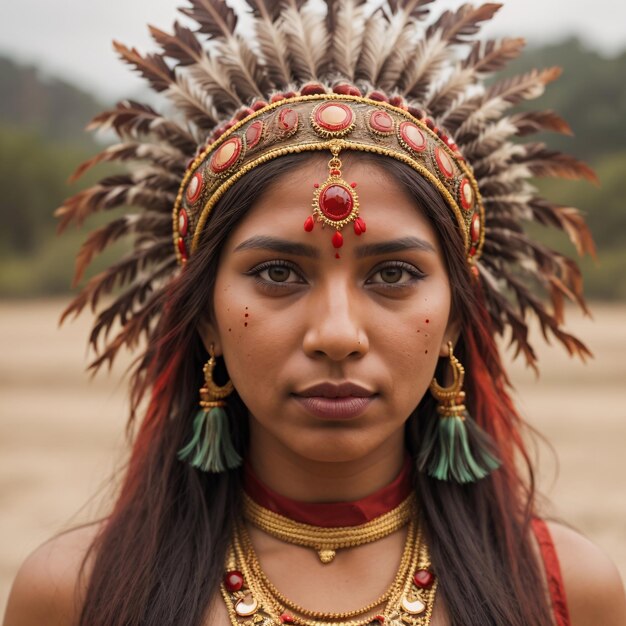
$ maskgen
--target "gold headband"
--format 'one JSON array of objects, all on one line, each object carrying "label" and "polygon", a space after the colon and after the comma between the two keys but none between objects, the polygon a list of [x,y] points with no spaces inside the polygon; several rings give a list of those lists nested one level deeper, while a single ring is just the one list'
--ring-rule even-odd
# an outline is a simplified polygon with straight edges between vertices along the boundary
[{"label": "gold headband", "polygon": [[253,112],[229,128],[190,164],[179,190],[173,212],[174,243],[179,263],[184,263],[197,246],[203,229],[214,206],[228,189],[248,172],[260,165],[280,156],[309,151],[328,151],[351,150],[386,155],[409,165],[436,188],[453,212],[462,233],[468,263],[472,264],[480,255],[484,240],[484,208],[474,175],[453,143],[428,120],[417,119],[407,111],[389,104],[357,96],[333,94],[314,94],[282,99]]}]

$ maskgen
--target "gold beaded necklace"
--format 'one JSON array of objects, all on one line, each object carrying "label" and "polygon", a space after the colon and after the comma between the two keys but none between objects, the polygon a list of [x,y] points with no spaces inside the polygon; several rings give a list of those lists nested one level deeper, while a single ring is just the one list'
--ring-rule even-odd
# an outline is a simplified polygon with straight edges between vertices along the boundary
[{"label": "gold beaded necklace", "polygon": [[[302,626],[426,626],[430,623],[438,582],[430,570],[431,563],[421,526],[417,521],[417,513],[414,498],[409,498],[407,504],[409,512],[406,522],[397,528],[409,523],[407,537],[397,573],[390,587],[378,598],[363,608],[340,613],[326,613],[302,607],[286,598],[268,578],[262,569],[248,533],[243,522],[237,525],[226,561],[226,572],[221,588],[232,626],[279,626],[283,624],[296,624]],[[309,527],[306,531],[313,533],[315,529],[321,537],[311,547],[317,547],[323,539],[327,540],[327,532],[335,529]],[[360,545],[364,543],[360,526],[352,540],[361,542],[344,545]],[[348,540],[350,527],[340,529]],[[398,517],[397,508],[393,510]],[[301,545],[299,541],[290,541]]]},{"label": "gold beaded necklace", "polygon": [[322,563],[330,563],[334,559],[337,549],[359,546],[388,536],[406,525],[415,509],[415,497],[412,493],[398,506],[366,523],[354,526],[324,528],[298,522],[265,508],[254,501],[251,497],[244,493],[243,500],[243,508],[244,518],[259,529],[285,542],[315,549]]}]

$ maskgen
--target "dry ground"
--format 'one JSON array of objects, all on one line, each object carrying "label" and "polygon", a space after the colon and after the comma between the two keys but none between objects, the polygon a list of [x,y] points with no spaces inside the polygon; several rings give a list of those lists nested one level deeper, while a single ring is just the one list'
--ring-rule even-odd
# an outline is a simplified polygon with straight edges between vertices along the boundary
[{"label": "dry ground", "polygon": [[[99,508],[94,493],[106,494],[107,479],[124,458],[125,386],[118,382],[123,368],[118,366],[111,377],[100,375],[92,382],[83,372],[88,321],[86,317],[57,331],[56,322],[63,305],[61,301],[0,303],[0,617],[3,612],[11,581],[21,561],[34,547],[66,526],[94,516]],[[573,315],[569,327],[585,339],[597,357],[585,366],[569,360],[560,348],[540,349],[542,375],[539,382],[517,362],[510,371],[517,388],[517,400],[524,414],[552,443],[560,463],[558,474],[554,458],[545,446],[540,446],[540,486],[552,503],[552,511],[585,533],[612,556],[626,579],[626,407],[626,306],[593,306],[595,323]]]}]

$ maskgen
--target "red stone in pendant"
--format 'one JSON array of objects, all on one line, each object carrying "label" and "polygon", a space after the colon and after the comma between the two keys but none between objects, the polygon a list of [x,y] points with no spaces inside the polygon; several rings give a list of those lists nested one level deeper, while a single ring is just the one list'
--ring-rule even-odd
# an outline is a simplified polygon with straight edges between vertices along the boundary
[{"label": "red stone in pendant", "polygon": [[328,219],[335,221],[340,221],[347,218],[352,211],[354,204],[354,200],[352,195],[348,189],[344,186],[339,184],[331,184],[324,189],[320,195],[318,203],[321,211]]},{"label": "red stone in pendant", "polygon": [[308,216],[304,224],[304,229],[306,232],[310,232],[313,230],[314,226],[314,219],[312,216]]},{"label": "red stone in pendant", "polygon": [[338,231],[336,231],[332,239],[332,243],[335,248],[341,248],[343,244],[343,238],[342,234]]},{"label": "red stone in pendant", "polygon": [[414,584],[420,588],[429,588],[433,584],[434,580],[434,575],[429,570],[425,569],[418,569],[415,573],[413,579]]},{"label": "red stone in pendant", "polygon": [[227,572],[224,577],[224,584],[226,588],[229,592],[235,592],[241,590],[243,586],[244,580],[242,573],[238,571],[234,570],[233,571]]},{"label": "red stone in pendant", "polygon": [[248,149],[254,148],[259,142],[262,136],[263,132],[263,121],[257,120],[250,125],[245,134],[246,140],[246,144]]},{"label": "red stone in pendant", "polygon": [[354,230],[356,234],[356,235],[360,235],[365,232],[366,232],[366,225],[363,219],[359,217],[355,219],[354,226]]},{"label": "red stone in pendant", "polygon": [[286,624],[293,624],[294,622],[294,618],[288,614],[287,613],[283,613],[284,614],[281,614],[279,620],[280,618],[281,623]]},{"label": "red stone in pendant", "polygon": [[377,615],[373,617],[373,621],[376,621],[380,623],[380,624],[384,624],[385,622],[385,617],[381,615]]},{"label": "red stone in pendant", "polygon": [[188,216],[186,210],[182,207],[179,212],[178,224],[179,228],[179,233],[181,237],[186,237],[188,230]]}]

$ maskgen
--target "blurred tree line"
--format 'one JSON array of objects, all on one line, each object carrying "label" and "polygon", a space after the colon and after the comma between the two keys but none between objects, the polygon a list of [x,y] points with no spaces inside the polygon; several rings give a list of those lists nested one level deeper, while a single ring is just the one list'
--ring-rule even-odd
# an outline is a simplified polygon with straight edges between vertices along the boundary
[{"label": "blurred tree line", "polygon": [[[55,223],[52,212],[68,196],[98,178],[98,172],[89,176],[78,186],[70,188],[66,181],[78,164],[102,148],[83,129],[90,119],[105,106],[90,95],[61,80],[42,78],[35,68],[20,66],[9,59],[0,57],[0,182],[3,192],[0,196],[0,296],[33,296],[54,294],[69,290],[74,258],[85,232],[74,231],[59,238],[54,237]],[[615,58],[605,58],[586,48],[575,38],[558,44],[532,49],[511,66],[511,72],[555,65],[563,67],[563,77],[549,87],[545,95],[530,106],[556,110],[568,121],[576,135],[542,137],[553,147],[570,153],[590,163],[596,170],[601,182],[600,189],[583,182],[541,181],[540,186],[552,200],[574,205],[585,212],[598,247],[598,263],[583,259],[587,293],[592,297],[607,299],[626,298],[626,207],[621,186],[626,175],[626,51]],[[550,233],[538,232],[549,243],[572,253],[572,249],[563,237]]]}]

